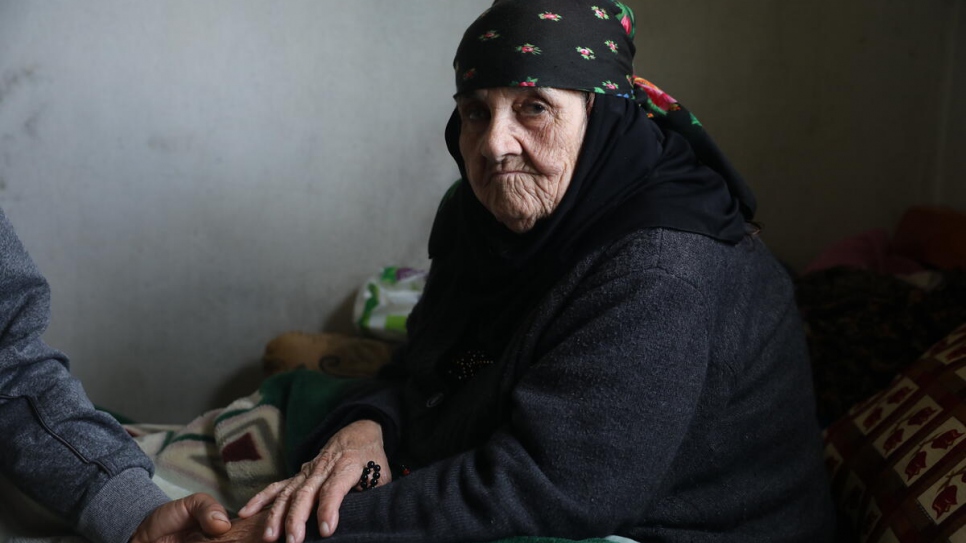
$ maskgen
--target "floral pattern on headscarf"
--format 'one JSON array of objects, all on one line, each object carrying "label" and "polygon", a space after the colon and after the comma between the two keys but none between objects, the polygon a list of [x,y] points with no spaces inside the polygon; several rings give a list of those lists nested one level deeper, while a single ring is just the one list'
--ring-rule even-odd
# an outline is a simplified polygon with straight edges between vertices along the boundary
[{"label": "floral pattern on headscarf", "polygon": [[458,94],[484,88],[512,86],[541,86],[617,95],[633,98],[634,16],[630,9],[617,0],[595,0],[591,2],[576,0],[531,0],[525,1],[497,0],[492,7],[482,14],[468,29],[457,53],[454,63]]},{"label": "floral pattern on headscarf", "polygon": [[[491,87],[552,87],[615,95],[636,100],[651,118],[665,118],[671,112],[677,112],[683,109],[679,102],[648,80],[633,74],[635,16],[630,8],[617,0],[529,0],[525,1],[497,0],[491,8],[484,12],[468,30],[454,60],[458,94]],[[688,111],[685,121],[700,127],[700,122]]]},{"label": "floral pattern on headscarf", "polygon": [[[722,178],[742,218],[747,221],[753,220],[756,205],[753,193],[695,116],[670,95],[646,79],[633,74],[635,17],[631,9],[617,0],[496,0],[467,30],[458,48],[454,62],[457,94],[469,93],[481,89],[504,87],[538,87],[576,90],[604,95],[596,103],[622,98],[632,101],[660,130],[682,136],[690,146],[699,165],[710,168]],[[738,239],[744,235],[739,219],[728,216],[720,222],[731,226],[710,228],[700,220],[687,219],[693,227],[679,229],[704,233],[720,239]],[[447,145],[460,163],[455,139],[459,133],[459,119],[455,118],[447,129]]]}]

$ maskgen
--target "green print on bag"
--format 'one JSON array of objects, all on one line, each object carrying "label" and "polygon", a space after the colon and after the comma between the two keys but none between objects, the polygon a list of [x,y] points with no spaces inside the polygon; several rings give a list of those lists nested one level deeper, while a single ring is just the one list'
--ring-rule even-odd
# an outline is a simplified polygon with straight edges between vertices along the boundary
[{"label": "green print on bag", "polygon": [[592,60],[596,58],[594,52],[590,48],[584,47],[578,47],[574,48],[583,58],[588,60]]},{"label": "green print on bag", "polygon": [[612,40],[607,40],[603,43],[615,54],[618,54],[618,45]]},{"label": "green print on bag", "polygon": [[558,22],[562,19],[561,15],[549,12],[539,13],[538,17],[543,20],[548,20]]},{"label": "green print on bag", "polygon": [[500,34],[494,30],[490,30],[480,36],[479,40],[483,42],[492,40],[500,37]]},{"label": "green print on bag", "polygon": [[597,6],[593,6],[591,8],[594,12],[596,17],[602,20],[608,20],[609,16],[605,10]]}]

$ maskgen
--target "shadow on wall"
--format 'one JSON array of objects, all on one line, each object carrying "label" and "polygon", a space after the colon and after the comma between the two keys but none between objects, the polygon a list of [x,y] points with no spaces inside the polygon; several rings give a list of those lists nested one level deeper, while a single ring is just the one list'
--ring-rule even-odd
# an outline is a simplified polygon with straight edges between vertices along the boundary
[{"label": "shadow on wall", "polygon": [[242,396],[255,392],[261,384],[265,377],[265,373],[260,360],[249,360],[240,365],[231,376],[217,387],[212,396],[213,406],[226,406]]},{"label": "shadow on wall", "polygon": [[[226,406],[247,391],[255,392],[266,376],[262,361],[259,359],[247,361],[226,381],[217,388],[213,396],[214,406]],[[328,332],[351,335],[358,335],[357,330],[353,323],[353,311],[356,295],[354,291],[344,299],[329,316],[322,328]]]},{"label": "shadow on wall", "polygon": [[[759,220],[765,224],[763,235],[774,251],[799,271],[829,243],[867,229],[894,225],[907,206],[922,203],[944,203],[966,209],[966,192],[955,193],[953,186],[937,191],[943,95],[966,95],[944,85],[948,70],[957,70],[961,87],[966,78],[966,62],[953,63],[951,47],[966,40],[962,21],[956,29],[959,1],[912,2],[896,0],[777,2],[770,0],[734,2],[687,1],[674,3],[673,14],[655,11],[651,2],[628,0],[638,15],[637,69],[687,105],[698,116],[747,179],[759,198]],[[949,132],[948,149],[966,147],[966,134]],[[966,99],[959,99],[959,111],[951,110],[959,126],[966,126]],[[965,167],[956,186],[964,186]]]}]

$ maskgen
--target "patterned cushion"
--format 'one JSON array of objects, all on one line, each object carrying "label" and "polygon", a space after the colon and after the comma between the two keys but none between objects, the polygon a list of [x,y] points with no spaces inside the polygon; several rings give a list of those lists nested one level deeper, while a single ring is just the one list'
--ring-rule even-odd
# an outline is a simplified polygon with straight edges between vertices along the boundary
[{"label": "patterned cushion", "polygon": [[851,524],[860,541],[881,542],[910,541],[966,541],[966,463],[966,325],[962,325],[931,348],[913,364],[898,375],[888,388],[853,407],[825,431],[825,456],[835,500],[843,518]]}]

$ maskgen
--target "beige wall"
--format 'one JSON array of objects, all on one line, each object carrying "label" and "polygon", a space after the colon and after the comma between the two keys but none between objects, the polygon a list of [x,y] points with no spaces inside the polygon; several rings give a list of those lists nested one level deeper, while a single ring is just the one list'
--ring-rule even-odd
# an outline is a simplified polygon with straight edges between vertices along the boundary
[{"label": "beige wall", "polygon": [[946,98],[942,112],[943,144],[940,149],[936,192],[938,201],[954,206],[966,212],[966,2],[959,1],[955,6],[949,25],[952,47],[947,63]]},{"label": "beige wall", "polygon": [[[759,198],[759,218],[765,225],[765,238],[779,256],[799,270],[829,242],[874,227],[892,228],[907,205],[936,199],[937,154],[945,71],[948,66],[949,22],[958,0],[817,0],[741,0],[729,2],[681,0],[658,10],[653,1],[631,1],[639,26],[637,69],[694,110],[750,182]],[[947,173],[959,168],[962,187],[963,156],[948,145]],[[948,128],[949,142],[963,142],[962,121]],[[958,97],[953,105],[960,120],[966,119],[966,101]],[[948,182],[943,197],[964,196]],[[956,83],[964,90],[963,69]]]},{"label": "beige wall", "polygon": [[[0,0],[0,203],[53,287],[53,322],[46,339],[72,356],[74,369],[96,402],[141,420],[177,423],[249,391],[260,377],[257,360],[267,340],[286,330],[348,329],[347,303],[364,279],[384,265],[426,266],[426,239],[439,196],[458,174],[442,143],[442,128],[452,105],[451,57],[464,28],[491,0],[359,0],[347,2],[225,0],[134,3],[117,0]],[[651,0],[631,1],[640,22],[638,69],[694,109],[756,189],[768,241],[785,260],[800,267],[831,240],[875,226],[891,227],[907,204],[928,200],[966,203],[966,37],[960,0]]]},{"label": "beige wall", "polygon": [[348,308],[358,287],[386,265],[427,266],[427,236],[440,196],[459,174],[443,143],[442,130],[453,106],[451,58],[465,27],[490,3],[486,0],[452,3],[439,0],[355,0],[351,2],[229,0],[142,2],[119,0],[1,0],[0,5],[0,204],[52,285],[53,315],[46,341],[70,354],[73,370],[96,403],[145,422],[179,422],[252,391],[262,375],[258,362],[267,341],[286,330],[351,330]]}]

